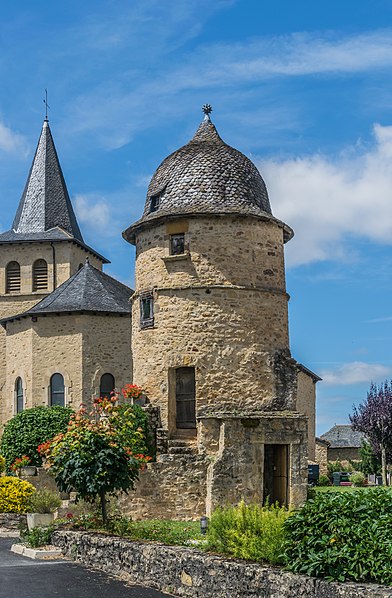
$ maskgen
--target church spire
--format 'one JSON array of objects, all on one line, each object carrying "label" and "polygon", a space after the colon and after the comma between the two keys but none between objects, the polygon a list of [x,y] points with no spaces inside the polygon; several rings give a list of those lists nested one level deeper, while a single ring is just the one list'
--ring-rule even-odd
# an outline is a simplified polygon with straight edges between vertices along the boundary
[{"label": "church spire", "polygon": [[12,228],[14,233],[29,234],[33,233],[37,234],[46,232],[57,227],[61,228],[72,237],[83,243],[83,238],[75,216],[61,168],[47,118],[45,118],[37,148],[24,190],[13,223]]}]

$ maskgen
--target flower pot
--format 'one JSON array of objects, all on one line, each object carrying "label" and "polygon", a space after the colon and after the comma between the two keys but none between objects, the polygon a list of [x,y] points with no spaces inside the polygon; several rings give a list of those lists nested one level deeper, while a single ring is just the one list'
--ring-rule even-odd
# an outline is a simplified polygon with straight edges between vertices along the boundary
[{"label": "flower pot", "polygon": [[30,530],[36,527],[46,527],[50,526],[53,521],[57,518],[57,511],[53,513],[27,513],[27,521],[28,529]]},{"label": "flower pot", "polygon": [[37,472],[37,468],[34,466],[25,466],[21,468],[21,476],[35,476]]}]

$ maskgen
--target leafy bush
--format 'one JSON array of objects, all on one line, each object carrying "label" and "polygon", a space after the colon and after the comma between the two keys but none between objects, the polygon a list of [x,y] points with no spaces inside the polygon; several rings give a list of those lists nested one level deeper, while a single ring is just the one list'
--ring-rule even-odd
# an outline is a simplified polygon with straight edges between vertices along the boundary
[{"label": "leafy bush", "polygon": [[37,513],[41,514],[50,513],[54,513],[58,507],[59,508],[61,504],[61,500],[58,494],[49,490],[38,490],[29,498],[27,506],[27,511],[30,513]]},{"label": "leafy bush", "polygon": [[208,549],[232,555],[239,558],[276,563],[282,562],[281,556],[284,533],[283,524],[289,514],[286,508],[275,505],[261,507],[257,505],[246,506],[243,501],[236,507],[217,508],[212,515],[209,525],[207,538],[208,542]]},{"label": "leafy bush", "polygon": [[5,470],[6,462],[4,457],[1,454],[0,456],[0,476]]},{"label": "leafy bush", "polygon": [[317,485],[320,486],[328,486],[330,485],[330,481],[329,477],[325,475],[321,475],[319,478]]},{"label": "leafy bush", "polygon": [[372,491],[364,490],[348,493],[318,493],[314,499],[307,502],[302,509],[290,516],[284,524],[286,534],[284,556],[287,567],[294,572],[334,580],[343,581],[347,579],[388,584],[392,584],[391,556],[392,552],[392,491],[379,488]]},{"label": "leafy bush", "polygon": [[364,474],[361,472],[355,472],[350,476],[350,480],[353,484],[355,486],[363,486],[365,482],[366,478]]},{"label": "leafy bush", "polygon": [[5,476],[0,478],[0,513],[25,513],[27,508],[28,501],[35,491],[34,486],[28,482],[18,479],[20,478]]},{"label": "leafy bush", "polygon": [[31,530],[25,530],[21,535],[22,540],[31,548],[36,548],[47,545],[51,543],[51,537],[55,528],[52,526],[45,527],[36,527]]},{"label": "leafy bush", "polygon": [[32,465],[39,466],[42,464],[42,459],[37,450],[38,445],[52,438],[56,435],[66,431],[72,410],[69,408],[59,406],[47,407],[40,406],[24,410],[9,420],[5,426],[0,445],[0,450],[6,460],[6,465],[8,469],[15,460],[15,459],[25,455],[29,457]]}]

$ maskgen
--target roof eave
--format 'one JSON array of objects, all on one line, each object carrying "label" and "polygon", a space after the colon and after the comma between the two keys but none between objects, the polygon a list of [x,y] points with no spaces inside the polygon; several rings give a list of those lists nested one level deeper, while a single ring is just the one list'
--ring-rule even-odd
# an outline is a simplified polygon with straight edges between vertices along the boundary
[{"label": "roof eave", "polygon": [[47,243],[58,243],[71,242],[86,250],[93,255],[99,259],[103,264],[107,264],[112,263],[108,259],[83,242],[76,238],[71,237],[68,239],[22,239],[0,240],[0,245],[24,244]]}]

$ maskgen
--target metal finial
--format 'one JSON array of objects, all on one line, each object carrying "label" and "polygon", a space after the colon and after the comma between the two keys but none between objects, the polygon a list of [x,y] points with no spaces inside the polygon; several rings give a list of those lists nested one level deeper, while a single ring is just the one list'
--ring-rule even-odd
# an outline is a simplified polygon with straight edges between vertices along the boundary
[{"label": "metal finial", "polygon": [[45,105],[45,121],[48,121],[48,107],[50,110],[50,106],[48,104],[48,96],[47,89],[45,89],[45,99],[43,101]]},{"label": "metal finial", "polygon": [[202,108],[203,111],[206,116],[209,116],[212,111],[212,107],[211,105],[207,103],[208,104],[204,104]]}]

